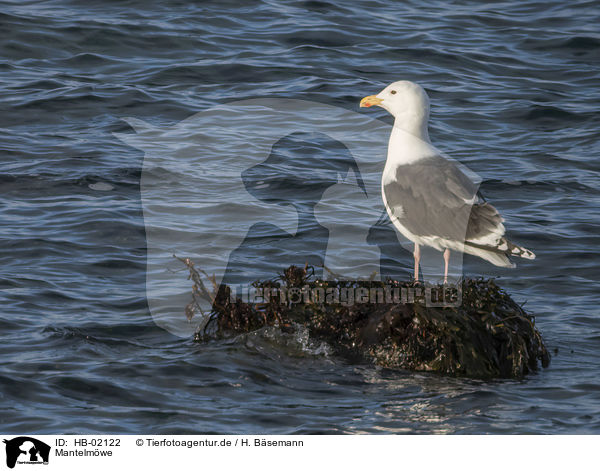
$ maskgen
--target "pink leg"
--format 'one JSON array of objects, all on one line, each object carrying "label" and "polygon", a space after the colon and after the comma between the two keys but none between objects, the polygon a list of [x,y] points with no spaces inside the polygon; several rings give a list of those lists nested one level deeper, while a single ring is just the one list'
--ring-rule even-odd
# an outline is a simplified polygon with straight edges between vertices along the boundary
[{"label": "pink leg", "polygon": [[418,281],[419,276],[419,272],[420,252],[420,247],[419,245],[415,243],[413,255],[414,255],[414,277],[415,281]]},{"label": "pink leg", "polygon": [[450,251],[448,248],[444,251],[443,256],[445,262],[444,277],[444,282],[446,285],[447,281],[448,269],[450,257]]}]

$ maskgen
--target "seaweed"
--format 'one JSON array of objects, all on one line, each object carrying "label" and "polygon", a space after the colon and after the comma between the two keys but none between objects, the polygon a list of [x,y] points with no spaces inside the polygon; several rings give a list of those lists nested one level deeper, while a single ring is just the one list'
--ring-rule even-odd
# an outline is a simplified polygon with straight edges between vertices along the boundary
[{"label": "seaweed", "polygon": [[[192,300],[186,308],[188,319],[200,310],[199,296],[212,302],[212,311],[206,315],[206,321],[194,338],[199,342],[253,331],[268,326],[276,326],[285,331],[301,325],[307,328],[311,338],[326,341],[337,354],[359,361],[366,361],[389,368],[436,372],[441,374],[485,379],[498,378],[520,378],[550,364],[550,357],[532,316],[491,279],[464,279],[456,285],[432,285],[388,279],[384,281],[364,280],[352,281],[336,279],[326,280],[314,277],[314,268],[290,266],[274,279],[254,282],[255,299],[245,301],[232,295],[232,289],[224,284],[219,286],[190,260],[176,257],[187,265],[193,283]],[[207,289],[202,276],[213,283],[212,293]]]}]

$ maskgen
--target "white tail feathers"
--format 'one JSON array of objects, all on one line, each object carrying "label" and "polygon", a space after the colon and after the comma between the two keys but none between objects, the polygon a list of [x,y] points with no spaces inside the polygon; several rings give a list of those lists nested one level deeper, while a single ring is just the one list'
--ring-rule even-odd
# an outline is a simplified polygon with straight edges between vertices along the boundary
[{"label": "white tail feathers", "polygon": [[512,256],[516,256],[527,259],[534,259],[536,258],[535,254],[531,251],[523,247],[514,244],[507,240],[504,240],[508,248],[507,253]]},{"label": "white tail feathers", "polygon": [[503,237],[497,240],[496,245],[485,245],[477,244],[471,241],[467,241],[464,246],[464,252],[480,257],[495,265],[510,268],[517,266],[509,260],[508,256],[517,256],[522,258],[534,260],[536,257],[532,251],[514,244]]}]

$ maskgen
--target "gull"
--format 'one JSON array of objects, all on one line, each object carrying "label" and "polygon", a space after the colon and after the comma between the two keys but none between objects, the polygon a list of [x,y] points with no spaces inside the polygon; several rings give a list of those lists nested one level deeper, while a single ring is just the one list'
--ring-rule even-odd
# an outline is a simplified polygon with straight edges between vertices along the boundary
[{"label": "gull", "polygon": [[388,146],[387,158],[382,177],[382,197],[388,215],[396,229],[405,237],[414,243],[414,280],[419,281],[420,246],[428,246],[444,253],[444,283],[447,283],[448,269],[451,250],[478,256],[497,266],[515,268],[508,257],[515,256],[533,260],[536,256],[532,251],[517,245],[505,238],[504,220],[493,205],[484,200],[478,192],[478,186],[470,180],[457,164],[445,158],[431,143],[428,132],[429,98],[421,85],[408,81],[398,81],[389,85],[376,95],[367,96],[361,100],[360,107],[379,106],[389,112],[395,119]]}]

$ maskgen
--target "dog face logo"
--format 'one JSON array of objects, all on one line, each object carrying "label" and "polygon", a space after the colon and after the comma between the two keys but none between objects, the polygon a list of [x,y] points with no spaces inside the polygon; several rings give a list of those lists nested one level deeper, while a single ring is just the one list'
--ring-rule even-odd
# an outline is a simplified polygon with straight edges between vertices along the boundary
[{"label": "dog face logo", "polygon": [[[185,254],[212,277],[216,286],[223,283],[250,290],[252,281],[272,277],[271,267],[280,263],[273,258],[280,254],[288,266],[290,261],[284,254],[293,254],[299,265],[308,262],[316,267],[329,263],[345,262],[340,266],[328,266],[329,270],[348,279],[363,277],[362,267],[369,266],[367,277],[378,271],[381,255],[378,246],[363,243],[358,248],[356,240],[366,241],[370,227],[367,222],[377,221],[385,209],[381,200],[381,176],[390,129],[389,124],[339,107],[310,101],[272,98],[260,98],[226,103],[201,112],[164,129],[131,117],[125,119],[135,131],[114,134],[124,142],[145,152],[140,185],[147,244],[146,292],[149,309],[157,325],[178,336],[190,338],[204,322],[201,315],[190,321],[177,308],[188,304],[187,278],[174,254]],[[330,208],[352,208],[351,221],[340,230],[340,216]],[[353,263],[327,255],[328,248],[351,251]],[[199,296],[199,305],[207,312],[212,311],[212,299]],[[260,253],[270,258],[268,265],[254,263]],[[372,142],[382,142],[377,154],[373,149]],[[337,237],[327,243],[329,230]],[[318,215],[315,211],[317,202],[323,202]],[[310,247],[318,239],[318,246]]]},{"label": "dog face logo", "polygon": [[43,442],[34,438],[21,436],[10,440],[4,440],[6,447],[6,463],[9,468],[14,468],[17,463],[36,464],[48,464],[50,451],[51,447]]}]

